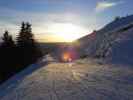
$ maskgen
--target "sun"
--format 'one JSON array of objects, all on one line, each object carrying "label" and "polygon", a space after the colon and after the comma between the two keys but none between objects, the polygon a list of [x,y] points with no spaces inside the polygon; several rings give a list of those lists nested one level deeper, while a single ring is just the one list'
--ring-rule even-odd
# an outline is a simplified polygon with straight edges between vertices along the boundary
[{"label": "sun", "polygon": [[87,31],[85,29],[80,26],[74,24],[68,23],[53,23],[55,24],[51,24],[48,28],[48,32],[53,34],[54,35],[55,35],[57,43],[58,41],[67,42],[71,42],[83,36],[83,32],[84,33]]}]

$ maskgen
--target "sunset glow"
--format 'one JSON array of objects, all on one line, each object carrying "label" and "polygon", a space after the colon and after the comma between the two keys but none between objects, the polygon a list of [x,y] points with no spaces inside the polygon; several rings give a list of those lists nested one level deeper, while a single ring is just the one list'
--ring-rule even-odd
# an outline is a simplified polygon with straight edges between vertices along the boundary
[{"label": "sunset glow", "polygon": [[120,16],[131,15],[133,12],[133,5],[132,7],[133,0],[0,0],[0,14],[1,12],[0,19],[0,28],[1,32],[0,36],[2,36],[2,33],[6,30],[7,30],[12,34],[14,38],[19,31],[19,26],[23,20],[32,24],[32,30],[35,36],[35,39],[40,42],[71,42],[83,36],[87,35],[95,30],[99,30],[100,29],[109,22],[113,20],[116,16]]},{"label": "sunset glow", "polygon": [[[47,33],[53,34],[50,36],[49,34],[49,40],[47,37],[47,41],[50,42],[71,42],[83,36],[84,35],[86,35],[83,33],[87,33],[87,30],[83,28],[80,26],[69,23],[57,23],[49,25],[48,30],[47,28]],[[43,42],[43,40],[46,41],[45,37],[43,38],[44,37],[39,37]]]}]

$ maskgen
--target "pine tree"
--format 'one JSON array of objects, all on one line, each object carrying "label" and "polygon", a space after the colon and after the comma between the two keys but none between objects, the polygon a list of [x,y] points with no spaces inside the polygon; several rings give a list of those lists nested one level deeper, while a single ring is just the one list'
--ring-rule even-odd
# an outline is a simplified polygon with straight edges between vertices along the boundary
[{"label": "pine tree", "polygon": [[115,21],[117,21],[121,19],[121,17],[120,16],[116,16],[115,19]]},{"label": "pine tree", "polygon": [[13,40],[11,34],[10,36],[8,31],[5,31],[5,32],[2,38],[3,41],[1,45],[3,46],[1,47],[10,48],[11,48],[15,46],[15,44]]},{"label": "pine tree", "polygon": [[4,31],[6,32],[4,33],[2,39],[3,41],[0,48],[1,49],[0,54],[1,58],[0,56],[0,62],[1,60],[0,65],[0,75],[1,73],[0,77],[1,75],[1,80],[5,80],[6,79],[10,76],[14,74],[15,64],[15,60],[16,58],[14,54],[15,54],[15,48],[16,46],[13,40],[11,35],[9,35],[8,31]]},{"label": "pine tree", "polygon": [[0,59],[1,63],[0,61],[0,82],[1,82],[7,79],[11,76],[20,71],[30,64],[34,63],[38,58],[42,56],[42,54],[39,48],[38,47],[33,35],[31,25],[28,23],[24,23],[23,21],[21,28],[21,29],[17,37],[16,45],[11,35],[9,35],[8,31],[4,31],[6,32],[4,33],[2,39],[3,41],[0,46],[0,57],[1,55]]},{"label": "pine tree", "polygon": [[17,43],[19,47],[24,47],[29,46],[34,44],[34,37],[32,33],[31,25],[28,23],[24,23],[23,21],[20,32],[17,38]]},{"label": "pine tree", "polygon": [[17,45],[19,49],[21,58],[21,61],[24,61],[21,63],[25,64],[29,64],[35,62],[38,58],[39,57],[41,56],[41,53],[37,46],[37,44],[34,39],[34,36],[32,32],[31,24],[27,23],[24,23],[23,21],[20,32],[17,38]]}]

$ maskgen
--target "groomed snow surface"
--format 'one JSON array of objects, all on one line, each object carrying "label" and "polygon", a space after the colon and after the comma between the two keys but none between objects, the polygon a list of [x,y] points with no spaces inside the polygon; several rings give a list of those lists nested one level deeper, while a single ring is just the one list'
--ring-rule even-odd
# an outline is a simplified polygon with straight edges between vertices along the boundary
[{"label": "groomed snow surface", "polygon": [[83,60],[79,60],[72,63],[63,63],[51,62],[46,64],[46,62],[40,63],[42,64],[33,65],[28,68],[14,77],[13,77],[2,85],[0,88],[0,100],[133,100],[133,67],[116,65],[110,65],[99,63],[97,63],[97,61],[89,59],[85,59]]}]

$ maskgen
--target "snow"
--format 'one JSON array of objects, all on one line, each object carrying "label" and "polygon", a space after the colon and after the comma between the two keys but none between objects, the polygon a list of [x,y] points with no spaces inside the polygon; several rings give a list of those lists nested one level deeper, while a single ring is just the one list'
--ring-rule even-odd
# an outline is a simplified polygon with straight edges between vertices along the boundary
[{"label": "snow", "polygon": [[113,30],[116,30],[121,28],[125,26],[125,25],[129,25],[129,24],[133,23],[133,15],[129,15],[131,16],[122,17],[118,20],[115,20],[106,25],[104,26],[106,27],[104,27],[97,32],[101,33],[107,33]]},{"label": "snow", "polygon": [[109,62],[115,63],[119,63],[129,65],[133,65],[133,52],[132,54],[133,48],[132,44],[133,42],[133,35],[132,31],[133,33],[133,28],[131,28],[131,29],[125,32],[121,33],[121,34],[117,39],[113,45],[112,44],[111,50],[109,54],[107,59],[111,61]]},{"label": "snow", "polygon": [[[92,38],[87,36],[84,41],[84,38],[79,39],[79,43],[80,42],[84,43],[80,48],[81,55],[86,55],[90,57],[106,57],[105,60],[112,63],[116,63],[128,65],[132,65],[133,63],[133,57],[132,53],[133,49],[132,45],[133,39],[133,15],[129,16],[123,17],[118,20],[116,20],[108,24],[104,27],[98,31],[95,32],[95,39],[94,37]],[[88,37],[88,41],[87,39]]]},{"label": "snow", "polygon": [[[98,31],[93,39],[89,38],[89,40],[86,39],[85,41],[81,39],[82,43],[80,48],[81,52],[86,54],[90,56],[101,55],[101,56],[105,53],[107,53],[106,59],[94,59],[90,58],[82,59],[69,63],[61,63],[57,62],[49,55],[48,55],[41,59],[37,63],[30,66],[26,69],[10,79],[0,86],[0,100],[133,100],[133,66],[132,68],[133,62],[133,53],[132,55],[133,48],[132,44],[133,40],[133,16],[128,16],[122,18],[107,25],[102,29]],[[110,63],[105,62],[110,60]]]},{"label": "snow", "polygon": [[48,64],[42,62],[41,64],[35,64],[31,66],[27,69],[10,79],[6,82],[0,87],[0,100],[132,100],[133,98],[133,68],[131,67],[120,66],[114,65],[110,65],[99,63],[98,64],[96,60],[94,60],[87,58],[88,59],[80,60],[76,61],[72,63],[62,63],[52,62]]}]

